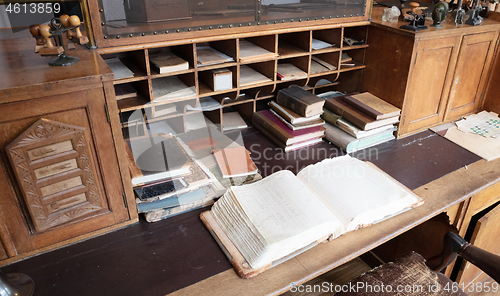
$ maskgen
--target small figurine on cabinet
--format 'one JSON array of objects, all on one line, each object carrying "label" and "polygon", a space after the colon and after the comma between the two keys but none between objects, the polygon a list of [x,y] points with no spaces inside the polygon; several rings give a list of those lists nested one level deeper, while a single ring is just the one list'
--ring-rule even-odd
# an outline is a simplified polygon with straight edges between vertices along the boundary
[{"label": "small figurine on cabinet", "polygon": [[[81,59],[78,57],[67,56],[65,53],[63,40],[61,35],[69,30],[70,30],[74,27],[65,28],[59,18],[53,18],[50,23],[50,26],[44,25],[39,26],[40,35],[41,34],[45,40],[45,46],[47,47],[40,48],[39,53],[42,55],[57,55],[58,57],[50,60],[48,65],[55,66],[66,66],[74,64],[78,62]],[[33,35],[35,37],[37,33],[36,26],[30,31]],[[55,46],[51,39],[52,36],[56,41],[57,46]]]},{"label": "small figurine on cabinet", "polygon": [[427,29],[427,26],[425,26],[425,15],[424,13],[418,14],[419,10],[420,12],[422,11],[417,9],[420,5],[420,4],[416,2],[410,2],[411,11],[406,11],[406,13],[409,17],[408,16],[408,20],[410,20],[410,24],[404,25],[399,28],[412,31],[418,31],[422,30]]},{"label": "small figurine on cabinet", "polygon": [[410,22],[410,24],[404,25],[399,28],[412,31],[418,31],[423,30],[429,28],[423,24],[425,24],[425,14],[419,14],[421,15],[416,14],[411,11],[407,11],[407,14],[413,17],[413,18]]},{"label": "small figurine on cabinet", "polygon": [[447,16],[449,8],[449,6],[447,2],[442,1],[438,3],[437,3],[434,8],[432,12],[432,18],[434,22],[431,26],[438,28],[442,28],[441,22],[443,22]]},{"label": "small figurine on cabinet", "polygon": [[474,26],[479,25],[482,23],[483,19],[480,15],[481,10],[482,12],[482,7],[478,5],[470,10],[469,13],[469,17],[465,23],[465,24]]}]

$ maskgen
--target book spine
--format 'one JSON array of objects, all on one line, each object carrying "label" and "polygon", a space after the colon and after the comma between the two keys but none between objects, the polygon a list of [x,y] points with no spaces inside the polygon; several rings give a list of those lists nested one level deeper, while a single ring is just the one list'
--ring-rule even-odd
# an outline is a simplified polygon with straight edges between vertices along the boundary
[{"label": "book spine", "polygon": [[294,124],[294,120],[295,118],[293,117],[287,112],[279,107],[279,105],[275,104],[269,104],[269,105],[271,108],[273,110],[278,114],[284,119],[288,121],[289,123]]},{"label": "book spine", "polygon": [[281,142],[273,135],[263,127],[256,121],[254,121],[253,124],[254,127],[266,137],[270,140],[276,145],[281,148],[285,150],[286,146],[285,144]]},{"label": "book spine", "polygon": [[[288,138],[278,131],[282,129],[280,128],[274,123],[267,119],[264,115],[259,112],[253,114],[252,121],[253,123],[257,123],[263,129],[267,132],[272,134],[275,138],[286,146],[288,143]],[[262,133],[265,135],[263,131]]]},{"label": "book spine", "polygon": [[354,115],[349,112],[344,112],[346,111],[337,105],[335,100],[326,100],[325,104],[325,108],[339,115],[359,128],[363,130],[365,130],[366,126],[366,122],[360,119]]},{"label": "book spine", "polygon": [[268,110],[279,119],[280,119],[280,121],[287,125],[287,127],[291,129],[292,130],[297,130],[300,129],[296,127],[289,122],[284,118],[279,115],[280,114],[276,112],[272,109]]},{"label": "book spine", "polygon": [[344,120],[340,120],[336,122],[336,126],[345,132],[358,139],[358,132],[361,131],[354,126],[348,123]]},{"label": "book spine", "polygon": [[308,105],[289,94],[284,91],[279,91],[276,100],[277,103],[293,111],[302,116],[306,117]]},{"label": "book spine", "polygon": [[384,114],[374,109],[367,105],[352,97],[348,96],[344,98],[344,102],[349,105],[368,116],[373,119],[376,120],[380,119]]},{"label": "book spine", "polygon": [[355,142],[353,142],[353,147],[349,147],[352,151],[350,152],[353,152],[370,147],[380,144],[395,138],[393,134],[393,131],[388,131],[390,132],[383,133],[377,136],[364,138],[365,139],[360,139]]},{"label": "book spine", "polygon": [[213,204],[214,200],[212,199],[206,199],[187,204],[178,206],[171,208],[163,209],[152,211],[145,213],[145,218],[147,222],[156,222],[176,215],[184,213],[204,207]]},{"label": "book spine", "polygon": [[327,122],[336,125],[338,120],[342,117],[341,116],[336,114],[329,110],[325,108],[324,107],[324,111],[322,115],[320,116]]},{"label": "book spine", "polygon": [[357,140],[350,135],[344,132],[332,124],[326,123],[325,126],[326,129],[325,134],[325,139],[327,140],[336,146],[349,153],[351,152],[349,145],[353,142]]}]

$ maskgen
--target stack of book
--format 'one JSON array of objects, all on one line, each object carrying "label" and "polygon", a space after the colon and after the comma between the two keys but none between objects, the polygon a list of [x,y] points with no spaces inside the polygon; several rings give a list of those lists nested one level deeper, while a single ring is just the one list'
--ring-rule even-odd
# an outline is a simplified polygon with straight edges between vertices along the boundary
[{"label": "stack of book", "polygon": [[139,213],[144,213],[147,222],[153,222],[193,209],[212,204],[214,200],[225,192],[225,188],[221,185],[209,170],[198,160],[194,156],[191,150],[179,139],[173,135],[151,135],[127,140],[129,157],[129,167],[136,196],[136,201]]},{"label": "stack of book", "polygon": [[275,101],[270,102],[271,109],[254,113],[252,120],[252,125],[263,134],[286,152],[309,146],[321,142],[325,132],[324,122],[320,117],[323,111],[324,100],[296,85],[293,85],[288,88],[279,91]]},{"label": "stack of book", "polygon": [[327,122],[326,125],[325,138],[332,143],[345,151],[349,153],[376,145],[394,139],[395,124],[399,122],[400,109],[369,93],[365,92],[356,95],[331,97],[325,100],[323,119]]},{"label": "stack of book", "polygon": [[170,73],[178,71],[187,70],[189,69],[189,63],[185,60],[179,57],[171,52],[165,52],[159,54],[150,56],[150,61],[151,65],[159,74]]}]

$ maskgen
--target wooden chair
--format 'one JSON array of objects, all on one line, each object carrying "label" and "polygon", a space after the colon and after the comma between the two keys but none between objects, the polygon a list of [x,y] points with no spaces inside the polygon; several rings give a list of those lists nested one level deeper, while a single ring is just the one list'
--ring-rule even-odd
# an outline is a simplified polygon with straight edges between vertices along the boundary
[{"label": "wooden chair", "polygon": [[461,296],[467,294],[461,290],[459,286],[441,273],[436,271],[441,270],[453,261],[457,255],[477,266],[497,282],[500,280],[500,256],[488,252],[471,245],[462,238],[456,234],[449,232],[444,236],[444,247],[442,253],[428,260],[426,265],[425,259],[417,253],[413,252],[393,262],[386,263],[354,279],[347,284],[343,286],[343,290],[334,295],[355,295],[360,296],[383,295],[396,295],[400,296],[409,295],[443,296]]}]

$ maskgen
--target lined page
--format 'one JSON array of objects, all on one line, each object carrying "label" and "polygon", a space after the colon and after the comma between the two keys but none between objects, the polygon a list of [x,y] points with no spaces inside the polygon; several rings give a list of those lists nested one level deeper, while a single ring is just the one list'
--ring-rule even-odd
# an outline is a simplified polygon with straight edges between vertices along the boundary
[{"label": "lined page", "polygon": [[420,201],[418,196],[371,164],[347,156],[328,159],[316,164],[306,167],[297,176],[326,206],[350,231],[364,224],[369,224],[400,211]]},{"label": "lined page", "polygon": [[[315,226],[335,220],[339,227],[343,228],[341,224],[335,216],[323,206],[321,202],[310,192],[308,188],[299,182],[294,174],[289,171],[285,170],[273,174],[258,182],[252,184],[230,188],[237,197],[241,206],[253,224],[263,236],[267,243],[271,244],[308,230]],[[333,228],[331,233],[338,233]]]}]

